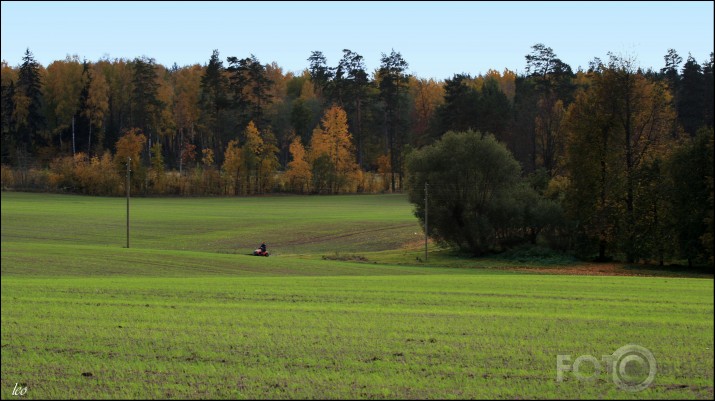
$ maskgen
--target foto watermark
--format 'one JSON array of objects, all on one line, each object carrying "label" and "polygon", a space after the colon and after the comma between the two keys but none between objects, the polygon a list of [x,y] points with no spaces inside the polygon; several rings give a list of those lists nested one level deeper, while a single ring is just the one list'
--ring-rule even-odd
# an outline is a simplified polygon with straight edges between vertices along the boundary
[{"label": "foto watermark", "polygon": [[[560,383],[564,380],[564,372],[572,372],[573,376],[583,381],[594,381],[600,374],[604,366],[607,373],[611,375],[614,383],[619,388],[625,391],[636,392],[646,389],[653,383],[657,372],[657,365],[654,355],[647,348],[633,344],[629,344],[617,349],[612,355],[603,355],[600,361],[592,355],[582,355],[571,361],[571,355],[557,355],[557,377],[556,381]],[[584,371],[587,366],[592,367],[585,374]]]}]

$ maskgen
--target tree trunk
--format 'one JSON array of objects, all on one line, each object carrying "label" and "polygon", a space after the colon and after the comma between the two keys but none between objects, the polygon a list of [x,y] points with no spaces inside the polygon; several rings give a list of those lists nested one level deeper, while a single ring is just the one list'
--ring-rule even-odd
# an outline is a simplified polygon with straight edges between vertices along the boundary
[{"label": "tree trunk", "polygon": [[630,89],[626,94],[625,127],[626,157],[626,211],[626,233],[627,237],[626,244],[626,254],[628,263],[634,263],[635,259],[635,222],[634,199],[634,190],[633,175],[634,165],[633,154],[630,99]]},{"label": "tree trunk", "polygon": [[604,240],[600,240],[599,243],[599,252],[598,261],[605,261],[606,259],[605,253],[606,251],[606,241]]},{"label": "tree trunk", "polygon": [[88,150],[87,154],[91,159],[91,142],[92,128],[92,124],[90,119],[89,127],[88,144]]}]

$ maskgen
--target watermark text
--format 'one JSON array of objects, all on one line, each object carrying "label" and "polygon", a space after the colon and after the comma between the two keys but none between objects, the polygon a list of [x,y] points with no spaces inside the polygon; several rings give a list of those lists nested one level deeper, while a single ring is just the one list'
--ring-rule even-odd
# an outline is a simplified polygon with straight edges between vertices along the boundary
[{"label": "watermark text", "polygon": [[657,364],[654,356],[647,348],[633,344],[629,344],[620,348],[610,355],[602,355],[600,361],[592,355],[582,355],[573,360],[570,355],[557,355],[557,374],[556,381],[560,383],[564,380],[565,372],[570,372],[573,376],[582,381],[593,381],[600,375],[604,367],[607,373],[611,375],[614,384],[624,391],[635,392],[641,391],[649,387],[654,381],[657,371]]},{"label": "watermark text", "polygon": [[28,389],[27,386],[23,387],[21,386],[23,385],[18,386],[18,383],[15,383],[15,386],[12,392],[12,395],[15,396],[23,396],[27,393]]}]

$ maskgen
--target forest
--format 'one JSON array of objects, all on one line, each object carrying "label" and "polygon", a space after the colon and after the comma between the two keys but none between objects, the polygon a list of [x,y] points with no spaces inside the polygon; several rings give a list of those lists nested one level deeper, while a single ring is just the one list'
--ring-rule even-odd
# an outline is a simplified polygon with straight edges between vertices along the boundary
[{"label": "forest", "polygon": [[[223,57],[214,49],[206,64],[166,68],[147,56],[91,62],[72,55],[43,67],[28,49],[17,67],[2,61],[2,189],[61,192],[117,196],[125,194],[128,170],[132,195],[240,196],[273,193],[346,193],[411,192],[416,200],[422,185],[409,170],[411,156],[440,143],[446,133],[477,132],[491,136],[515,161],[520,178],[534,193],[521,198],[550,203],[542,216],[537,208],[506,233],[521,233],[518,239],[605,260],[613,257],[631,262],[685,260],[690,264],[713,262],[713,52],[701,64],[690,54],[685,61],[674,49],[667,49],[661,70],[642,70],[633,57],[608,54],[608,60],[593,59],[586,70],[573,71],[551,48],[537,42],[525,56],[525,73],[491,70],[480,76],[457,73],[441,82],[410,75],[408,62],[399,52],[381,53],[379,69],[367,72],[363,56],[346,48],[337,64],[330,65],[321,51],[312,51],[301,75],[286,72],[275,62],[264,64],[253,55]],[[450,161],[449,150],[439,160]]]}]

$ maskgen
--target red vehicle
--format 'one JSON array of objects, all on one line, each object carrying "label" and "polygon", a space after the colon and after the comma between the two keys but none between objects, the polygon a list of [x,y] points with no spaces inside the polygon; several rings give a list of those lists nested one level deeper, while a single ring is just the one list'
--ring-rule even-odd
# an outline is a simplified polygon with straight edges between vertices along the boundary
[{"label": "red vehicle", "polygon": [[253,255],[256,256],[269,256],[269,252],[268,254],[267,249],[265,242],[262,242],[258,249],[254,250]]},{"label": "red vehicle", "polygon": [[269,256],[269,254],[267,251],[263,251],[263,250],[259,248],[259,249],[254,250],[253,255],[254,256]]}]

